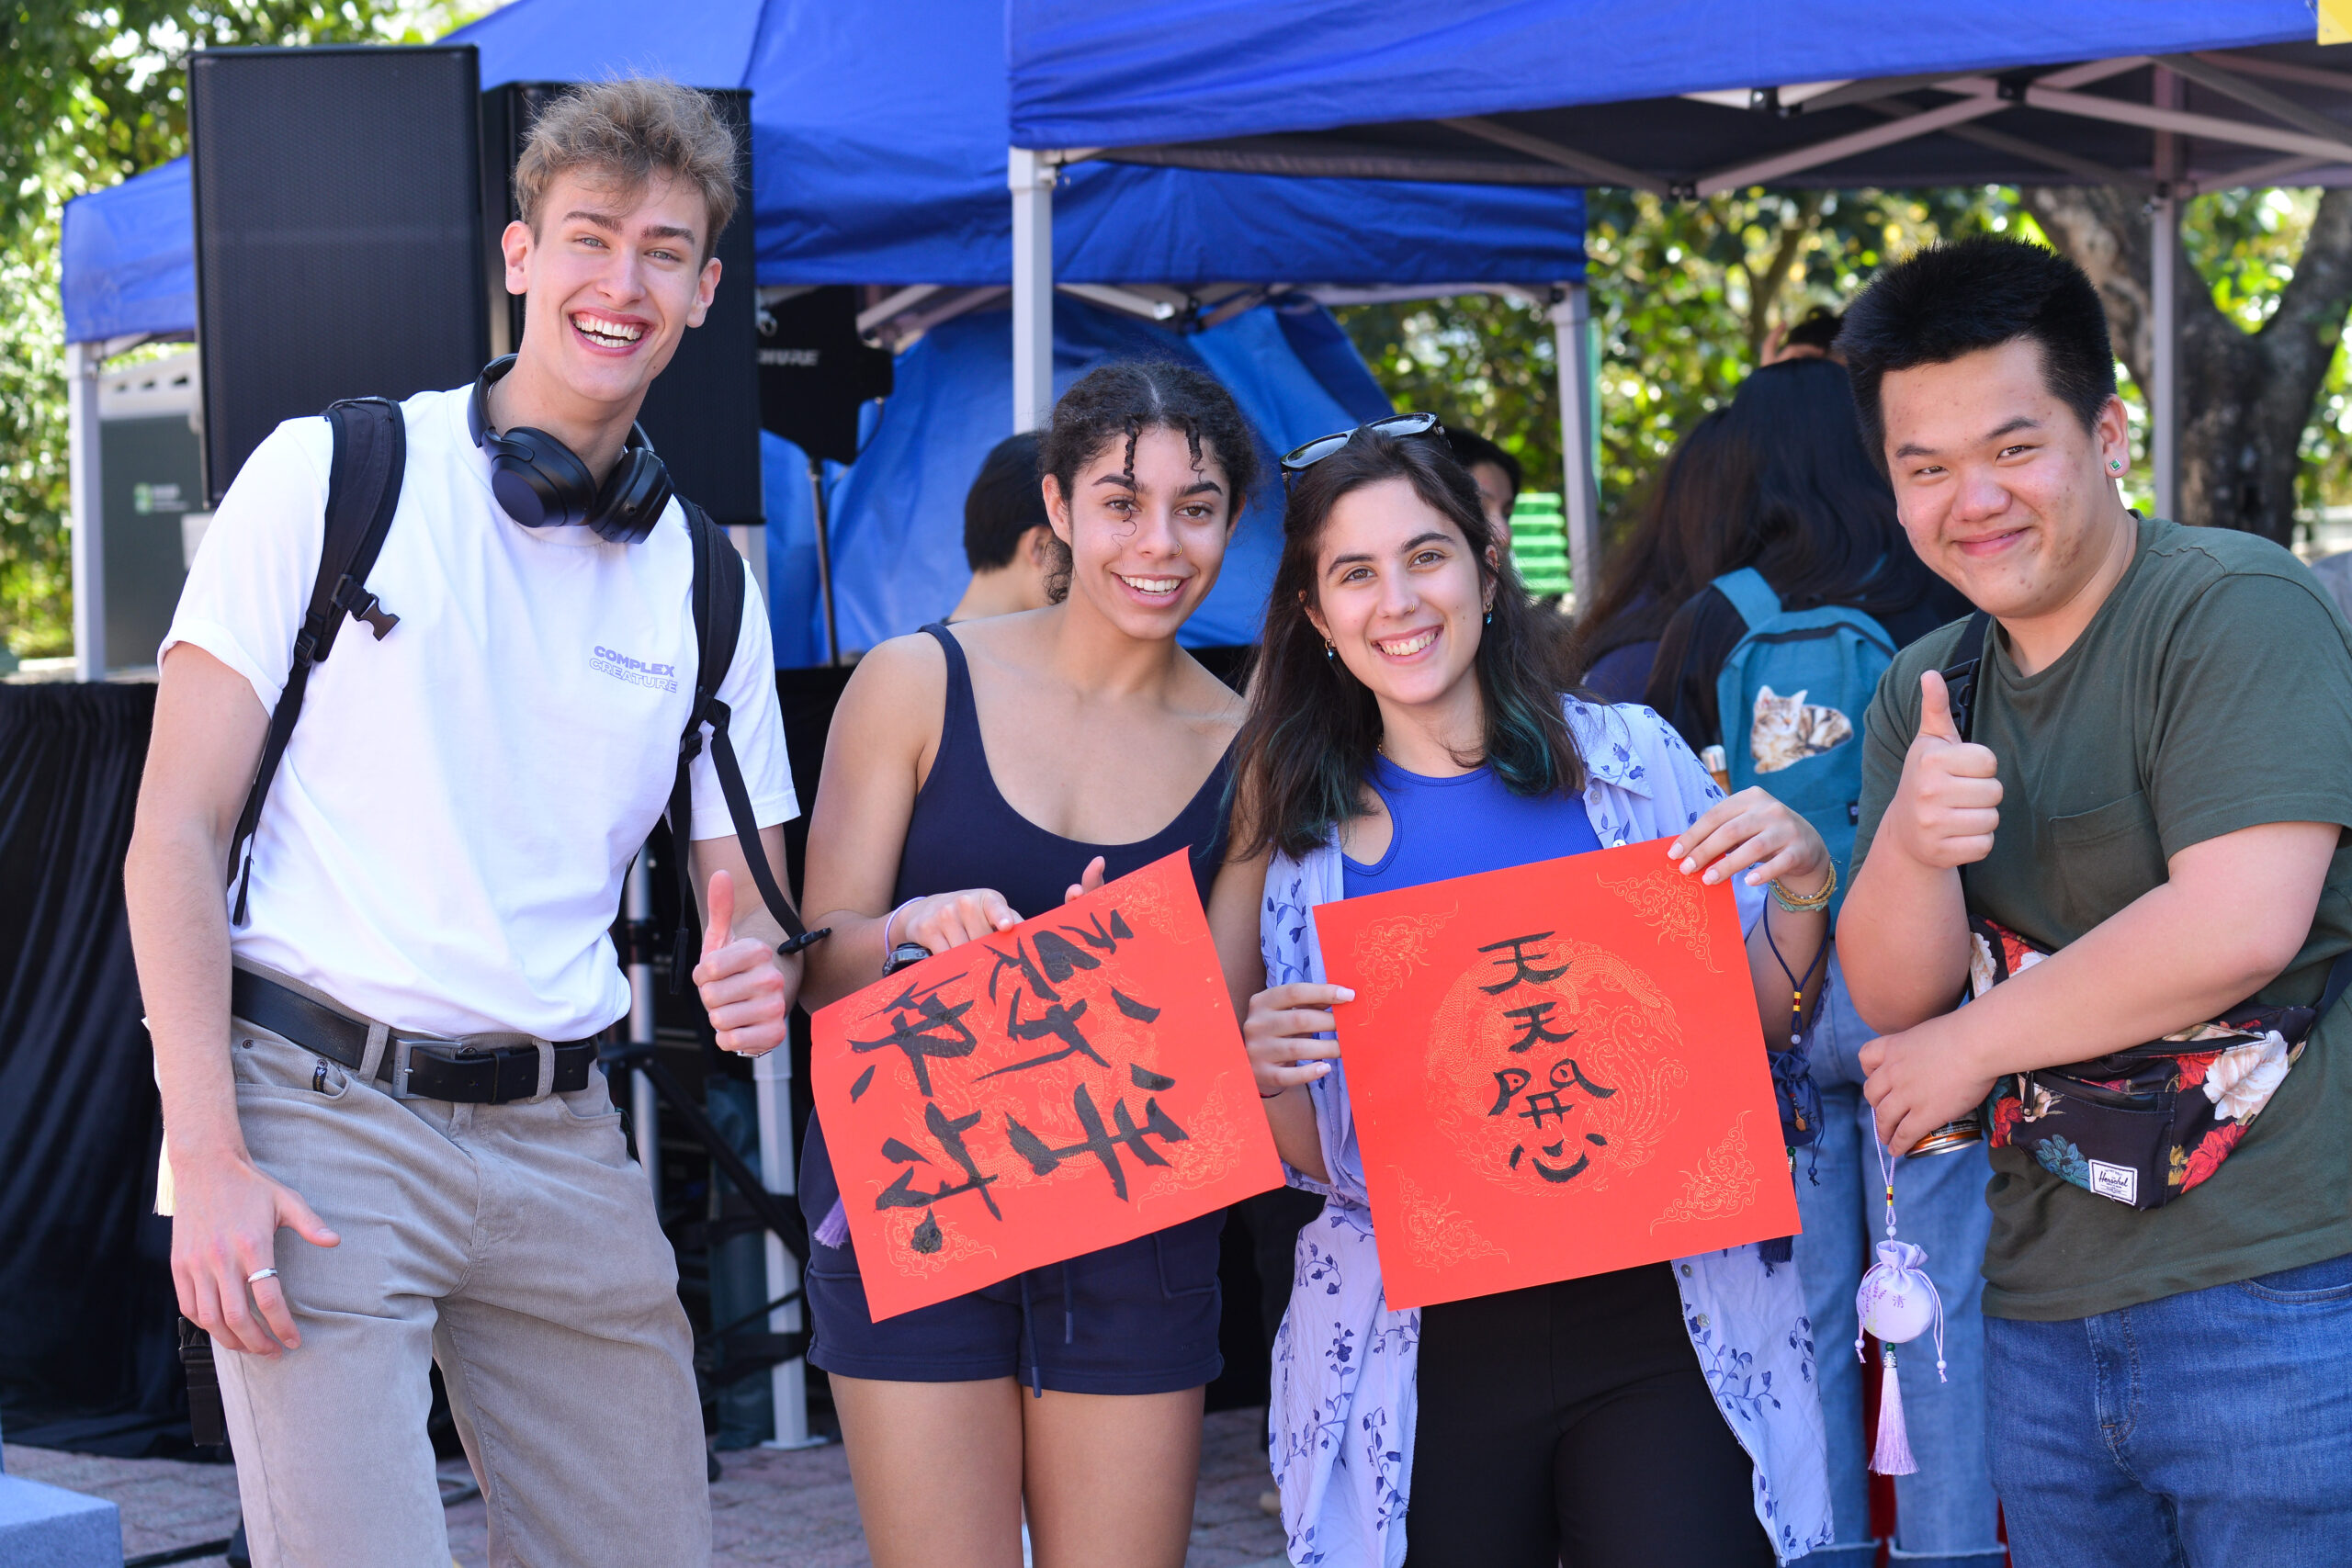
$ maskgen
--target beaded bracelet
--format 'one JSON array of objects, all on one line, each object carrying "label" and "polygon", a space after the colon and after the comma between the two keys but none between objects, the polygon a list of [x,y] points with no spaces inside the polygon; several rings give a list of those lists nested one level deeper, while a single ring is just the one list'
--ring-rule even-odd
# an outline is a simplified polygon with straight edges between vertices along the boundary
[{"label": "beaded bracelet", "polygon": [[1819,912],[1827,908],[1838,885],[1837,866],[1833,859],[1829,865],[1828,880],[1819,891],[1811,896],[1799,896],[1787,893],[1777,879],[1769,885],[1773,899],[1784,911],[1798,914]]}]

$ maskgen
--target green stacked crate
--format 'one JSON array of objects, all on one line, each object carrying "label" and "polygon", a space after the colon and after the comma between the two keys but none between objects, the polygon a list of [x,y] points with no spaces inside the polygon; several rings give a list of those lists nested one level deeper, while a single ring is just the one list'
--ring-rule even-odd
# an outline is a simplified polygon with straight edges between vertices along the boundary
[{"label": "green stacked crate", "polygon": [[1555,492],[1526,491],[1518,495],[1510,522],[1512,557],[1523,584],[1532,595],[1545,597],[1566,593],[1572,587],[1561,495]]}]

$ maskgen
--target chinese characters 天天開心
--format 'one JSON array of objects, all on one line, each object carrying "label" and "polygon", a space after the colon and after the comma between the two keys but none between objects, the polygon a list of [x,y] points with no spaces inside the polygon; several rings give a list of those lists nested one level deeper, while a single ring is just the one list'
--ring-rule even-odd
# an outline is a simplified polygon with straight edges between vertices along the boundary
[{"label": "chinese characters \u5929\u5929\u958b\u5fc3", "polygon": [[[1526,1142],[1512,1145],[1507,1166],[1516,1172],[1525,1159],[1528,1168],[1548,1184],[1566,1183],[1584,1172],[1590,1161],[1590,1148],[1576,1147],[1574,1161],[1562,1164],[1577,1143],[1605,1148],[1608,1139],[1600,1132],[1575,1132],[1569,1119],[1577,1103],[1563,1097],[1578,1088],[1593,1099],[1611,1099],[1617,1091],[1590,1081],[1572,1056],[1563,1056],[1552,1064],[1545,1077],[1547,1087],[1529,1091],[1536,1077],[1528,1067],[1509,1065],[1493,1072],[1498,1093],[1485,1113],[1492,1118],[1512,1114],[1532,1123],[1528,1137],[1536,1146],[1532,1156]],[[1512,971],[1504,980],[1478,987],[1488,995],[1503,995],[1529,983],[1548,983],[1566,975],[1571,965],[1567,961],[1553,962],[1550,953],[1530,951],[1555,934],[1548,931],[1507,938],[1478,947],[1480,953],[1500,953],[1494,965]],[[1564,1044],[1577,1032],[1573,1028],[1554,1032],[1545,1024],[1557,1004],[1545,999],[1526,1007],[1503,1010],[1502,1016],[1516,1020],[1520,1036],[1505,1048],[1512,1054],[1526,1054],[1537,1043]],[[1547,1122],[1553,1135],[1546,1141]]]}]

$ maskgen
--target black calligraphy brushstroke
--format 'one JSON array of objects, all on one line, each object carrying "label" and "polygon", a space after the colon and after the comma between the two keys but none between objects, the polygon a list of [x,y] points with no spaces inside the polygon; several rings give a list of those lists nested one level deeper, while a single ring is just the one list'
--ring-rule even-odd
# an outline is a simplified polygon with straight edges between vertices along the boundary
[{"label": "black calligraphy brushstroke", "polygon": [[1516,1170],[1524,1154],[1524,1145],[1515,1145],[1510,1155],[1509,1164],[1510,1168]]},{"label": "black calligraphy brushstroke", "polygon": [[927,1211],[925,1218],[910,1236],[910,1245],[916,1252],[927,1255],[938,1253],[944,1246],[944,1235],[933,1213]]},{"label": "black calligraphy brushstroke", "polygon": [[1106,1069],[1111,1064],[1095,1051],[1076,1025],[1089,1005],[1083,998],[1071,1007],[1057,1002],[1034,1020],[1023,1020],[1020,1013],[1020,996],[1014,995],[1006,1031],[1012,1039],[1031,1042],[1050,1036],[1064,1041],[1064,1048],[979,1075],[975,1083],[1009,1073],[1042,1066],[1080,1053]]},{"label": "black calligraphy brushstroke", "polygon": [[1521,1119],[1531,1119],[1540,1135],[1546,1117],[1564,1121],[1566,1114],[1577,1107],[1563,1101],[1558,1090],[1544,1090],[1526,1096],[1526,1109],[1519,1113]]},{"label": "black calligraphy brushstroke", "polygon": [[1076,972],[1098,968],[1102,961],[1053,931],[1038,931],[1032,939],[1038,963],[1049,979],[1057,983],[1067,981]]},{"label": "black calligraphy brushstroke", "polygon": [[1124,920],[1120,912],[1114,908],[1110,914],[1110,932],[1115,938],[1121,940],[1132,940],[1135,934]]},{"label": "black calligraphy brushstroke", "polygon": [[1115,953],[1117,940],[1133,935],[1125,930],[1105,927],[1100,916],[1091,916],[1087,926],[1066,925],[1059,929],[1069,932],[1089,946],[1104,953]]},{"label": "black calligraphy brushstroke", "polygon": [[1147,1023],[1156,1021],[1163,1010],[1129,998],[1114,987],[1112,990],[1113,998],[1121,1012],[1129,1019]]},{"label": "black calligraphy brushstroke", "polygon": [[915,1172],[911,1166],[876,1199],[876,1211],[923,1206],[966,1192],[978,1191],[992,1215],[1001,1220],[1002,1213],[988,1188],[1000,1179],[982,1172],[965,1142],[965,1135],[981,1120],[978,1111],[961,1118],[950,1119],[933,1102],[925,1106],[926,1127],[968,1179],[965,1183],[952,1187],[943,1182],[938,1190],[927,1192],[912,1187]]},{"label": "black calligraphy brushstroke", "polygon": [[1073,1093],[1073,1111],[1086,1136],[1080,1143],[1055,1150],[1008,1113],[1007,1140],[1037,1175],[1051,1175],[1065,1159],[1091,1154],[1102,1162],[1117,1197],[1125,1201],[1129,1196],[1119,1151],[1122,1146],[1141,1164],[1165,1167],[1170,1163],[1147,1141],[1157,1136],[1164,1145],[1189,1141],[1189,1135],[1152,1100],[1148,1100],[1144,1122],[1138,1127],[1123,1099],[1114,1102],[1111,1124],[1107,1128],[1086,1086],[1081,1083]]},{"label": "black calligraphy brushstroke", "polygon": [[1531,1164],[1537,1174],[1549,1184],[1563,1184],[1571,1180],[1586,1169],[1589,1162],[1589,1156],[1580,1155],[1577,1162],[1564,1169],[1548,1167],[1540,1159],[1531,1160]]},{"label": "black calligraphy brushstroke", "polygon": [[1175,1087],[1176,1079],[1149,1070],[1137,1064],[1130,1063],[1130,1080],[1139,1089],[1148,1091],[1164,1091]]},{"label": "black calligraphy brushstroke", "polygon": [[1496,967],[1510,967],[1515,971],[1510,978],[1495,985],[1478,987],[1487,995],[1498,994],[1525,982],[1544,983],[1555,979],[1566,973],[1569,965],[1564,964],[1554,969],[1539,969],[1534,963],[1550,958],[1548,953],[1529,954],[1524,950],[1529,944],[1544,941],[1555,934],[1551,930],[1481,945],[1477,950],[1482,953],[1493,953],[1508,947],[1510,951],[1510,956],[1494,960]]},{"label": "black calligraphy brushstroke", "polygon": [[1606,1146],[1607,1139],[1602,1135],[1597,1133],[1589,1133],[1583,1135],[1586,1142],[1598,1146]]},{"label": "black calligraphy brushstroke", "polygon": [[1532,1074],[1526,1069],[1514,1066],[1498,1070],[1494,1075],[1498,1087],[1498,1094],[1487,1113],[1491,1117],[1502,1114],[1515,1096],[1532,1081]]},{"label": "black calligraphy brushstroke", "polygon": [[991,1002],[996,999],[999,977],[1008,969],[1018,970],[1035,995],[1047,1000],[1058,1000],[1058,995],[1033,961],[1018,938],[1011,953],[983,942],[993,962],[987,992]]},{"label": "black calligraphy brushstroke", "polygon": [[928,1163],[927,1157],[895,1137],[886,1138],[881,1149],[884,1157],[897,1163]]},{"label": "black calligraphy brushstroke", "polygon": [[1524,1054],[1539,1042],[1549,1043],[1565,1043],[1577,1032],[1574,1028],[1556,1034],[1544,1028],[1544,1022],[1557,1004],[1550,999],[1526,1008],[1507,1010],[1503,1016],[1525,1020],[1520,1026],[1525,1032],[1507,1047],[1511,1054]]},{"label": "black calligraphy brushstroke", "polygon": [[871,1085],[877,1070],[876,1066],[870,1065],[855,1080],[849,1092],[852,1102],[855,1103]]},{"label": "black calligraphy brushstroke", "polygon": [[968,998],[950,1008],[943,1005],[935,995],[922,996],[918,1008],[921,1026],[903,1010],[893,1012],[890,1034],[877,1040],[850,1040],[852,1051],[862,1054],[893,1046],[904,1052],[911,1066],[921,1092],[927,1098],[933,1093],[928,1064],[931,1058],[959,1059],[975,1052],[979,1040],[961,1020],[975,1003]]},{"label": "black calligraphy brushstroke", "polygon": [[1555,1089],[1566,1089],[1571,1082],[1581,1088],[1597,1099],[1612,1099],[1617,1089],[1597,1085],[1586,1077],[1573,1058],[1564,1058],[1550,1069],[1549,1079]]}]

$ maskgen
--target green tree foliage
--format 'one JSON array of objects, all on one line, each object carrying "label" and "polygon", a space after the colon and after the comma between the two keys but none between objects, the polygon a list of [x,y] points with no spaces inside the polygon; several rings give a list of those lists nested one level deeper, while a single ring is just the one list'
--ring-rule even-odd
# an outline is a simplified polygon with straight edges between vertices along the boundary
[{"label": "green tree foliage", "polygon": [[[2049,243],[2013,189],[1979,187],[1917,192],[1751,192],[1699,202],[1672,202],[1625,190],[1590,191],[1588,231],[1598,365],[1601,495],[1611,532],[1623,525],[1644,481],[1694,421],[1729,398],[1759,360],[1768,338],[1818,304],[1840,310],[1879,266],[1936,240],[2003,231]],[[1395,400],[1485,432],[1521,456],[1535,486],[1556,486],[1561,469],[1553,330],[1539,299],[1503,294],[1345,308],[1337,314]],[[2258,190],[2210,193],[2188,204],[2182,227],[2188,254],[2223,314],[2250,333],[2268,320],[2294,271],[2318,201],[2314,191]],[[2352,499],[2352,373],[2339,352],[2303,436],[2302,505]],[[2118,367],[2138,432],[2144,432],[2142,396]]]},{"label": "green tree foliage", "polygon": [[71,647],[67,449],[58,254],[61,216],[66,200],[178,155],[186,150],[186,58],[196,47],[363,40],[423,41],[491,7],[460,0],[121,0],[100,6],[64,0],[0,0],[0,297],[8,302],[0,318],[0,636],[19,654],[65,653]]},{"label": "green tree foliage", "polygon": [[[2010,192],[1980,188],[1923,192],[1762,192],[1684,203],[1617,189],[1589,191],[1587,240],[1599,360],[1600,480],[1605,513],[1614,517],[1690,423],[1728,399],[1761,358],[1769,338],[1819,304],[1839,309],[1883,262],[1942,237],[2008,230],[2021,221]],[[1424,408],[1486,433],[1520,457],[1535,486],[1556,487],[1561,469],[1554,332],[1540,300],[1528,295],[1487,295],[1342,309],[1339,318],[1399,406]]]}]

